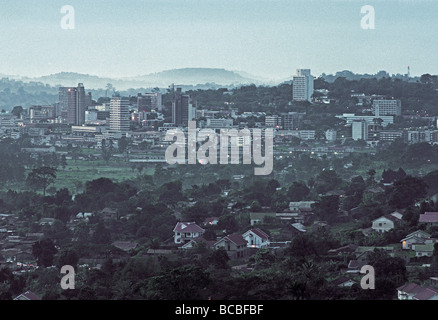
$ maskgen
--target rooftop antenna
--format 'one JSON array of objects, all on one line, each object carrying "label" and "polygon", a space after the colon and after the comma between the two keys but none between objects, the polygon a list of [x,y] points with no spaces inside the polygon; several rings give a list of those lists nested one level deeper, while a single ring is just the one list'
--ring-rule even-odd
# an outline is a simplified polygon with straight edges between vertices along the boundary
[{"label": "rooftop antenna", "polygon": [[410,77],[410,66],[408,66],[407,78],[408,77]]}]

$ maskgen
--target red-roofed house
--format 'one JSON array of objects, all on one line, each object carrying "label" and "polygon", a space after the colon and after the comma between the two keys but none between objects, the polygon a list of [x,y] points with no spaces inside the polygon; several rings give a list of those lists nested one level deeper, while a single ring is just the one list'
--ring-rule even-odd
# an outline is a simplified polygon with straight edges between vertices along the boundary
[{"label": "red-roofed house", "polygon": [[269,237],[265,232],[258,228],[254,228],[249,230],[242,235],[243,237],[247,242],[247,246],[249,247],[258,248],[262,248],[269,247],[270,243]]},{"label": "red-roofed house", "polygon": [[219,240],[213,245],[217,249],[222,248],[226,250],[230,258],[230,259],[234,259],[244,257],[247,255],[247,241],[239,234],[232,234],[226,236]]},{"label": "red-roofed house", "polygon": [[419,223],[425,223],[434,224],[438,224],[438,212],[425,212],[424,214],[420,214],[419,217]]},{"label": "red-roofed house", "polygon": [[372,221],[372,226],[371,228],[375,231],[380,233],[388,231],[394,228],[396,224],[400,223],[403,221],[401,219],[391,214],[387,214]]},{"label": "red-roofed house", "polygon": [[427,287],[423,287],[415,283],[407,283],[397,288],[398,296],[398,300],[438,300],[438,290],[433,288]]},{"label": "red-roofed house", "polygon": [[41,300],[41,297],[40,297],[32,292],[30,291],[26,291],[26,292],[21,294],[13,299],[14,300]]},{"label": "red-roofed house", "polygon": [[177,244],[184,244],[193,239],[201,236],[204,234],[205,230],[197,225],[195,222],[178,222],[173,230],[174,234],[174,243]]}]

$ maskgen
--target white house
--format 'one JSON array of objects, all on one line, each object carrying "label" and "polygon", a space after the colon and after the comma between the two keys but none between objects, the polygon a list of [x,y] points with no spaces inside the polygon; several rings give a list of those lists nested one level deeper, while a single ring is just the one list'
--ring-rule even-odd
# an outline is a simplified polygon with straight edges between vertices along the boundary
[{"label": "white house", "polygon": [[177,244],[184,244],[189,241],[193,239],[201,236],[204,234],[205,230],[197,225],[195,222],[178,222],[174,229],[173,228],[174,236],[174,243]]},{"label": "white house", "polygon": [[380,233],[388,231],[394,228],[396,224],[401,222],[402,220],[390,214],[386,215],[378,218],[372,221],[372,226],[371,228],[375,231]]},{"label": "white house", "polygon": [[418,230],[409,234],[404,238],[399,241],[402,243],[402,249],[407,250],[412,249],[413,244],[423,244],[429,242],[429,240],[432,240],[430,234],[422,230]]},{"label": "white house", "polygon": [[269,247],[270,243],[269,237],[265,232],[258,228],[253,228],[244,233],[242,236],[247,242],[247,246],[249,247],[258,248],[262,248]]}]

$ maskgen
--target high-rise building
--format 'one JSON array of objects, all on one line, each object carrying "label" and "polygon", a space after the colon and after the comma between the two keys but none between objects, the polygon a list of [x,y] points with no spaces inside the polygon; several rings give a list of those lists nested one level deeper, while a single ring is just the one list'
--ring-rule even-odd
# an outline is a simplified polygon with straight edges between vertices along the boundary
[{"label": "high-rise building", "polygon": [[126,133],[130,128],[129,100],[124,98],[118,97],[113,97],[110,102],[110,131],[115,132],[122,133]]},{"label": "high-rise building", "polygon": [[356,121],[353,121],[352,124],[352,139],[355,140],[368,140],[368,123],[364,120],[360,120]]},{"label": "high-rise building", "polygon": [[273,116],[266,116],[265,119],[265,127],[272,128],[281,128],[281,120],[282,120],[280,116],[276,115],[271,115]]},{"label": "high-rise building", "polygon": [[182,94],[181,88],[177,88],[176,93],[175,91],[172,106],[172,122],[177,126],[188,126],[188,121],[194,120],[196,117],[196,107],[193,106],[192,101],[190,95]]},{"label": "high-rise building", "polygon": [[158,111],[162,111],[162,94],[158,92],[155,92],[151,93],[146,93],[143,95],[139,93],[137,97],[138,112],[149,112],[152,110]]},{"label": "high-rise building", "polygon": [[304,113],[292,112],[290,112],[286,114],[283,114],[283,129],[286,130],[298,130],[301,128],[302,124],[302,120],[304,116]]},{"label": "high-rise building", "polygon": [[59,87],[59,106],[58,115],[65,119],[68,124],[75,125],[81,125],[85,123],[85,111],[87,102],[86,101],[85,89],[82,83],[79,83],[77,87]]},{"label": "high-rise building", "polygon": [[337,134],[336,130],[332,129],[328,129],[325,133],[326,140],[330,142],[336,141],[337,138]]},{"label": "high-rise building", "polygon": [[401,116],[401,101],[399,100],[393,100],[378,99],[374,100],[373,101],[372,109],[375,116],[391,116],[389,115],[397,116]]},{"label": "high-rise building", "polygon": [[314,78],[311,74],[311,69],[297,69],[297,74],[293,78],[292,86],[293,88],[293,101],[307,101],[312,102],[312,97],[314,90]]}]

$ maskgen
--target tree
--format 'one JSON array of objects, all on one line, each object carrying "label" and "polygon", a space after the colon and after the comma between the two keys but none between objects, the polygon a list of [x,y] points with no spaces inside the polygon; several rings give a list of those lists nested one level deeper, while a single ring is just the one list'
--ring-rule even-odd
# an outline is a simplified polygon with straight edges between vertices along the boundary
[{"label": "tree", "polygon": [[336,219],[339,208],[340,203],[339,196],[335,195],[331,195],[333,196],[323,196],[318,203],[315,204],[315,212],[320,218],[321,219],[330,222],[334,221]]},{"label": "tree", "polygon": [[74,267],[76,269],[79,260],[79,256],[76,250],[68,248],[61,251],[59,256],[58,258],[57,267],[60,268],[65,265],[70,265]]},{"label": "tree", "polygon": [[67,162],[65,154],[64,153],[61,157],[60,165],[61,165],[64,170],[67,165]]},{"label": "tree", "polygon": [[54,265],[53,264],[54,256],[57,252],[57,250],[52,240],[47,238],[39,241],[33,244],[32,249],[32,254],[36,257],[38,264],[38,265],[46,267]]},{"label": "tree", "polygon": [[30,187],[41,188],[43,189],[43,194],[45,197],[47,187],[51,184],[56,180],[56,174],[57,170],[56,168],[48,167],[40,167],[42,168],[37,168],[32,170],[29,174],[27,178],[27,183]]},{"label": "tree", "polygon": [[389,205],[398,209],[405,208],[415,203],[415,201],[425,197],[427,194],[427,185],[422,179],[414,177],[408,176],[406,178],[399,180],[394,183],[394,188],[393,192],[389,195]]},{"label": "tree", "polygon": [[287,193],[288,199],[288,200],[293,202],[300,201],[304,200],[309,194],[310,193],[310,189],[308,188],[304,182],[293,182],[293,183],[289,188]]},{"label": "tree", "polygon": [[125,152],[126,151],[129,144],[129,140],[125,137],[123,136],[120,140],[119,138],[118,145],[118,152],[121,153]]},{"label": "tree", "polygon": [[316,184],[316,189],[319,194],[322,194],[335,189],[342,183],[342,180],[337,173],[333,170],[323,170],[316,178],[317,183]]},{"label": "tree", "polygon": [[208,263],[212,265],[214,268],[219,269],[228,269],[231,267],[227,264],[230,259],[225,249],[224,248],[220,248],[216,250],[213,250],[210,254],[207,259]]},{"label": "tree", "polygon": [[148,286],[149,298],[153,300],[191,300],[200,298],[200,291],[209,284],[209,273],[203,270],[203,268],[199,266],[189,265],[184,266],[164,271],[159,275],[149,279]]},{"label": "tree", "polygon": [[18,118],[20,118],[21,114],[23,111],[23,110],[22,106],[14,106],[11,112],[11,114],[12,114]]}]

